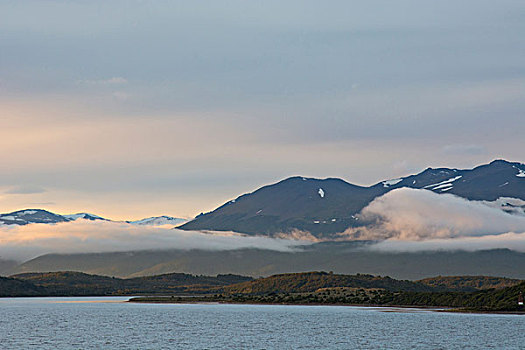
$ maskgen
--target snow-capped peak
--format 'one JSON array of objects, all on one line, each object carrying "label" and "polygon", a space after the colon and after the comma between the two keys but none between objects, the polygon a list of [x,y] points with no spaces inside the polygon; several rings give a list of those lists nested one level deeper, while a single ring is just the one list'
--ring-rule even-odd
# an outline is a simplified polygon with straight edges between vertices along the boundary
[{"label": "snow-capped peak", "polygon": [[64,217],[70,220],[70,221],[74,221],[78,219],[93,220],[103,220],[108,221],[108,219],[103,218],[97,215],[88,213],[75,213],[77,214],[73,214],[61,215]]},{"label": "snow-capped peak", "polygon": [[133,221],[127,221],[127,223],[129,223],[133,225],[139,225],[158,226],[169,225],[176,226],[186,222],[187,220],[184,219],[167,216],[159,216],[155,217],[151,217],[139,220]]},{"label": "snow-capped peak", "polygon": [[60,215],[55,214],[41,209],[25,209],[5,214],[0,214],[0,224],[5,225],[24,225],[32,223],[43,223],[52,224],[69,220]]}]

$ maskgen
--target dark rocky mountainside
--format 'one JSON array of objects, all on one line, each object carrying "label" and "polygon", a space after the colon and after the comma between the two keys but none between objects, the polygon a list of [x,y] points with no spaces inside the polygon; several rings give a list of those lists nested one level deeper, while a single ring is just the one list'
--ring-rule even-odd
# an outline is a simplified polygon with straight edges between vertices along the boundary
[{"label": "dark rocky mountainside", "polygon": [[[398,188],[425,189],[439,194],[448,193],[470,200],[494,201],[500,198],[512,198],[525,201],[525,164],[513,163],[502,160],[496,160],[488,164],[465,170],[442,168],[433,169],[429,168],[418,174],[396,179],[384,181],[369,187],[356,186],[340,179],[315,179],[299,177],[292,177],[271,185],[265,186],[251,193],[243,195],[225,204],[211,212],[199,215],[193,220],[179,227],[185,230],[233,231],[253,235],[273,235],[298,231],[308,232],[319,238],[327,238],[348,228],[366,225],[357,216],[361,210],[376,198]],[[502,204],[508,206],[507,210],[512,211],[511,204]]]}]

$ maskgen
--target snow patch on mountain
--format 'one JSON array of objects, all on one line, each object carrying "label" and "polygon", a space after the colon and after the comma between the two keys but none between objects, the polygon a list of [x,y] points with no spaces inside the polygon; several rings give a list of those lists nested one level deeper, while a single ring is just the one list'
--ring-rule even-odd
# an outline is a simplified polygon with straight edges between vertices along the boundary
[{"label": "snow patch on mountain", "polygon": [[185,223],[187,220],[179,218],[176,218],[168,216],[158,216],[156,217],[151,217],[135,221],[128,221],[126,222],[133,225],[150,226],[160,226],[169,225],[176,226]]},{"label": "snow patch on mountain", "polygon": [[25,210],[21,212],[18,212],[18,215],[23,216],[28,215],[32,215],[37,213],[39,211],[33,210]]},{"label": "snow patch on mountain", "polygon": [[393,186],[397,184],[403,180],[403,178],[396,178],[398,179],[393,179],[384,181],[382,182],[383,186],[383,187],[387,188]]},{"label": "snow patch on mountain", "polygon": [[48,223],[52,224],[60,222],[69,221],[65,218],[63,216],[52,213],[45,210],[37,209],[26,209],[4,214],[0,214],[0,224],[5,225],[24,225],[32,223]]},{"label": "snow patch on mountain", "polygon": [[453,188],[453,184],[451,184],[461,178],[463,177],[461,175],[435,184],[428,185],[423,187],[424,189],[437,190],[441,190],[441,192],[444,192],[449,190]]},{"label": "snow patch on mountain", "polygon": [[77,214],[73,214],[61,215],[64,217],[72,221],[74,221],[78,219],[93,220],[103,220],[108,221],[108,219],[103,218],[97,215],[88,213],[75,213]]}]

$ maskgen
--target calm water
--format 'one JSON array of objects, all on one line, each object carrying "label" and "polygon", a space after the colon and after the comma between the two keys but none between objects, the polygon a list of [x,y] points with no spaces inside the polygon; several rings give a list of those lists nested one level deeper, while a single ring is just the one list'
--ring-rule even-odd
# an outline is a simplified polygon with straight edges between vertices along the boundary
[{"label": "calm water", "polygon": [[0,349],[169,349],[173,348],[198,349],[417,349],[525,349],[525,317],[510,315],[483,315],[440,313],[420,310],[389,310],[385,309],[331,306],[290,306],[143,304],[122,303],[127,298],[24,298],[20,299],[0,299]]}]

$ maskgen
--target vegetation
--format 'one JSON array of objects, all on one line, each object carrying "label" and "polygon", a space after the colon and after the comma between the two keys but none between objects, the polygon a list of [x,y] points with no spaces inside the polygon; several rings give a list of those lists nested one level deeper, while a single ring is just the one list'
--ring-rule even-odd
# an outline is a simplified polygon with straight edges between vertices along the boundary
[{"label": "vegetation", "polygon": [[46,291],[42,288],[34,285],[34,284],[20,280],[12,278],[0,277],[0,297],[26,296],[35,296],[42,295]]},{"label": "vegetation", "polygon": [[380,288],[393,291],[433,291],[433,287],[416,282],[405,280],[398,280],[388,277],[375,276],[366,274],[346,275],[323,272],[307,272],[303,273],[297,273],[281,274],[242,283],[230,286],[224,288],[225,292],[232,294],[264,294],[273,293],[312,292],[322,288],[346,287],[355,288]]},{"label": "vegetation", "polygon": [[417,282],[445,291],[473,291],[496,288],[497,289],[514,286],[522,282],[521,280],[500,277],[482,276],[438,276],[436,277],[423,279]]},{"label": "vegetation", "polygon": [[29,286],[37,287],[41,295],[60,296],[88,296],[111,295],[122,295],[188,293],[208,293],[216,291],[227,285],[252,280],[248,277],[233,275],[200,276],[178,273],[127,279],[123,279],[112,277],[93,275],[77,272],[66,271],[66,272],[32,273],[20,274],[13,277]]},{"label": "vegetation", "polygon": [[[416,282],[395,280],[388,277],[381,277],[369,275],[338,275],[322,272],[310,272],[308,273],[282,274],[224,287],[221,293],[210,294],[190,298],[179,296],[144,298],[133,298],[133,302],[179,303],[196,302],[251,303],[274,304],[303,304],[393,306],[440,307],[458,308],[464,311],[505,311],[516,312],[521,310],[517,303],[519,293],[525,290],[525,281],[518,284],[512,280],[488,277],[439,277]],[[511,287],[486,289],[492,285],[501,286],[506,284],[515,284]],[[457,291],[457,289],[477,288],[482,289],[474,292]],[[451,285],[450,289],[443,291],[447,285]]]},{"label": "vegetation", "polygon": [[146,297],[136,298],[130,300],[136,302],[179,303],[200,302],[296,304],[395,306],[440,307],[458,308],[464,311],[516,312],[521,310],[517,303],[519,292],[525,292],[525,282],[502,278],[479,276],[436,277],[419,281],[397,280],[391,278],[364,274],[350,275],[343,275],[324,272],[312,272],[283,274],[252,280],[248,277],[233,275],[201,276],[179,273],[124,279],[93,275],[78,272],[23,273],[6,279],[0,276],[0,296],[81,296],[112,295],[150,295]]},{"label": "vegetation", "polygon": [[285,304],[290,305],[299,304],[322,305],[352,305],[375,306],[404,306],[441,308],[442,307],[453,308],[460,311],[495,312],[523,312],[523,307],[518,305],[517,301],[519,292],[525,290],[525,282],[519,285],[498,290],[494,289],[475,292],[393,292],[382,289],[342,288],[327,288],[308,293],[279,293],[257,294],[225,294],[203,295],[196,297],[173,296],[167,297],[146,297],[132,298],[130,302],[165,303],[184,303],[207,302],[238,303],[265,304]]},{"label": "vegetation", "polygon": [[519,294],[525,292],[525,281],[515,286],[499,289],[491,289],[474,292],[442,292],[426,293],[410,292],[400,293],[394,296],[391,303],[399,305],[414,306],[441,306],[459,308],[464,310],[485,311],[516,311],[523,310],[523,306],[519,306],[517,302]]}]

